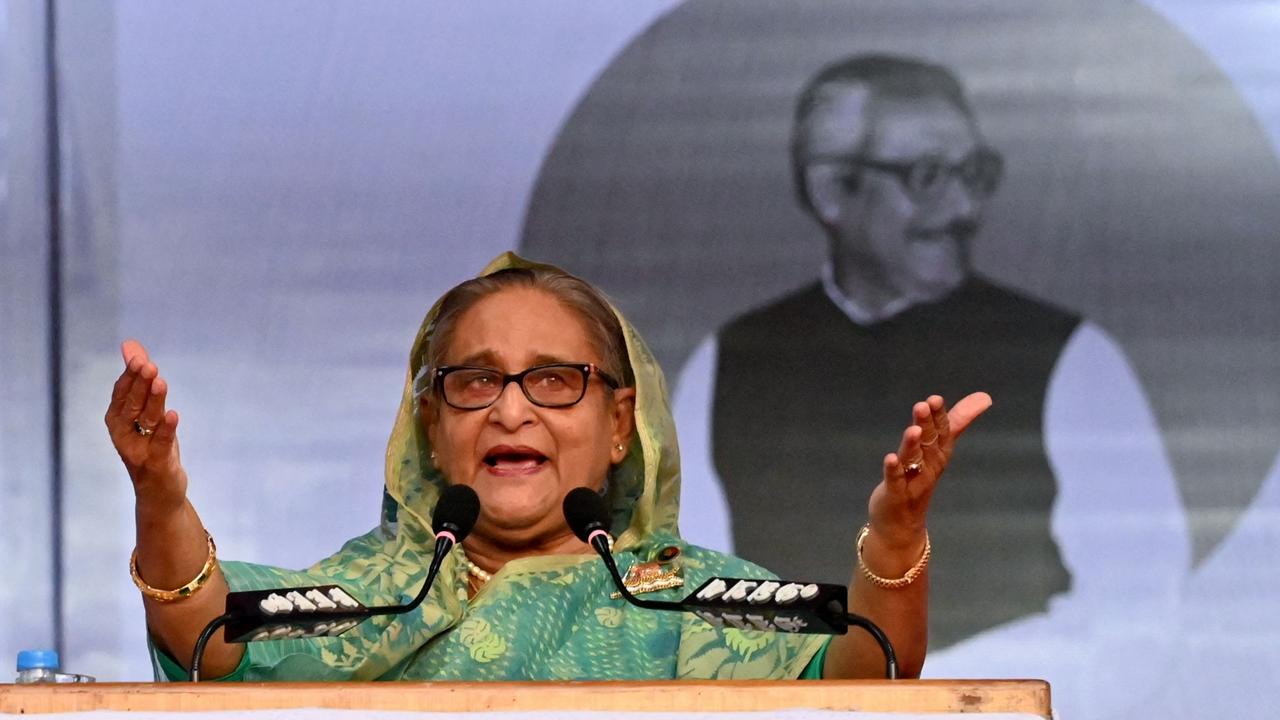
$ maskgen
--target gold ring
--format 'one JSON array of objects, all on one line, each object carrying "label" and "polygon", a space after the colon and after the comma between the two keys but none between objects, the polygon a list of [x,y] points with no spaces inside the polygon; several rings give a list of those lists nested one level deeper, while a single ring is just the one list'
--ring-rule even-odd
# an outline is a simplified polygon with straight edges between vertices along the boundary
[{"label": "gold ring", "polygon": [[134,429],[136,433],[144,437],[152,436],[156,429],[143,426],[138,420],[134,420]]},{"label": "gold ring", "polygon": [[916,476],[920,473],[924,466],[923,461],[918,461],[907,464],[904,468],[904,474],[908,479]]}]

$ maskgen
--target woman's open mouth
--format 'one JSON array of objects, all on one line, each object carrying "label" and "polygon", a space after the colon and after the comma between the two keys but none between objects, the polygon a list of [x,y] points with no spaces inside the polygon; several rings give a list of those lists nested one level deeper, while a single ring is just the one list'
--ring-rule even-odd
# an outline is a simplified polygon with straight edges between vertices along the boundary
[{"label": "woman's open mouth", "polygon": [[500,445],[489,449],[481,460],[491,474],[505,476],[529,474],[539,471],[548,460],[547,456],[532,448],[525,446],[514,446]]}]

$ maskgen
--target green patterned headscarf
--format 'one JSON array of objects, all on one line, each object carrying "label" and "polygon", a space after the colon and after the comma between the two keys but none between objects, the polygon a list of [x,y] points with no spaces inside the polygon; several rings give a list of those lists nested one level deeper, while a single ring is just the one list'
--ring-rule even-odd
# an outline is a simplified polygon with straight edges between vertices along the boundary
[{"label": "green patterned headscarf", "polygon": [[[600,559],[592,555],[535,556],[509,562],[469,601],[461,548],[456,548],[445,561],[426,602],[410,614],[377,617],[336,638],[251,643],[233,679],[262,680],[420,679],[463,680],[737,678],[741,679],[797,678],[824,642],[821,637],[716,629],[691,615],[638,609],[610,596],[614,586]],[[430,446],[416,414],[412,381],[428,353],[438,301],[424,320],[411,350],[405,386],[386,454],[386,490],[380,527],[347,543],[339,552],[301,573],[247,563],[225,562],[222,567],[233,590],[339,583],[368,605],[406,602],[423,583],[434,543],[429,521],[444,480],[429,461]],[[766,577],[767,572],[736,558],[686,544],[678,537],[679,464],[675,430],[662,371],[643,342],[618,311],[636,384],[635,436],[625,460],[613,469],[608,496],[613,510],[616,562],[623,572],[636,563],[654,561],[666,548],[677,547],[685,587],[654,592],[653,599],[677,600],[711,576]],[[482,275],[513,267],[549,268],[505,252],[488,265]],[[169,661],[157,656],[158,666],[172,672]]]},{"label": "green patterned headscarf", "polygon": [[[621,324],[636,385],[635,418],[636,435],[626,459],[614,471],[610,479],[610,498],[613,505],[618,549],[626,548],[657,532],[672,536],[677,535],[679,468],[675,429],[662,372],[645,344],[615,309]],[[445,482],[429,461],[430,445],[415,412],[416,405],[411,380],[406,385],[386,454],[386,489],[391,498],[422,527],[428,527],[432,509]],[[415,377],[428,356],[434,319],[441,305],[438,300],[425,317],[410,352],[408,378]],[[552,266],[530,262],[508,251],[493,260],[482,272],[482,276],[510,268],[529,268],[564,272]]]}]

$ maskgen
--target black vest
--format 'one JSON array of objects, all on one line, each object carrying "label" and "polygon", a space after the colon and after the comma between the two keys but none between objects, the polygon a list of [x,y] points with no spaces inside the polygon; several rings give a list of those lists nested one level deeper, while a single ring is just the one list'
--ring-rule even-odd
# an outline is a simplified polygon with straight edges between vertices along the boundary
[{"label": "black vest", "polygon": [[942,302],[915,307],[870,328],[856,325],[815,284],[731,322],[720,332],[712,437],[715,464],[729,503],[736,553],[788,578],[847,583],[853,568],[853,540],[866,517],[869,495],[881,477],[882,456],[897,449],[913,403],[937,392],[950,403],[973,391],[988,390],[995,405],[966,432],[933,498],[928,519],[934,555],[930,565],[930,646],[945,647],[985,629],[1045,609],[1049,597],[1067,589],[1070,582],[1048,524],[1056,488],[1042,440],[1042,419],[1048,382],[1056,361],[1079,318],[976,278]]}]

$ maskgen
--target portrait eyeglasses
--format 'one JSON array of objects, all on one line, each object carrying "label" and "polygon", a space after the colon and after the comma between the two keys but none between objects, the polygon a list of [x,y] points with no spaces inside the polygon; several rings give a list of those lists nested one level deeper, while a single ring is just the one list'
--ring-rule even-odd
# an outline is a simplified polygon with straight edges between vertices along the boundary
[{"label": "portrait eyeglasses", "polygon": [[972,193],[982,199],[990,197],[998,187],[1003,175],[1003,158],[995,149],[981,146],[957,163],[949,163],[938,157],[925,157],[910,161],[892,161],[858,155],[821,155],[810,160],[816,163],[835,163],[852,167],[867,168],[893,175],[908,194],[915,200],[922,203],[935,202],[943,197],[948,183],[954,176]]},{"label": "portrait eyeglasses", "polygon": [[516,382],[527,399],[536,406],[548,408],[563,408],[577,404],[585,395],[591,374],[597,375],[609,388],[618,389],[621,383],[592,363],[557,363],[535,366],[515,374],[505,374],[495,368],[476,366],[442,366],[435,370],[434,381],[438,393],[449,406],[462,410],[476,410],[489,407],[499,398],[507,385]]}]

